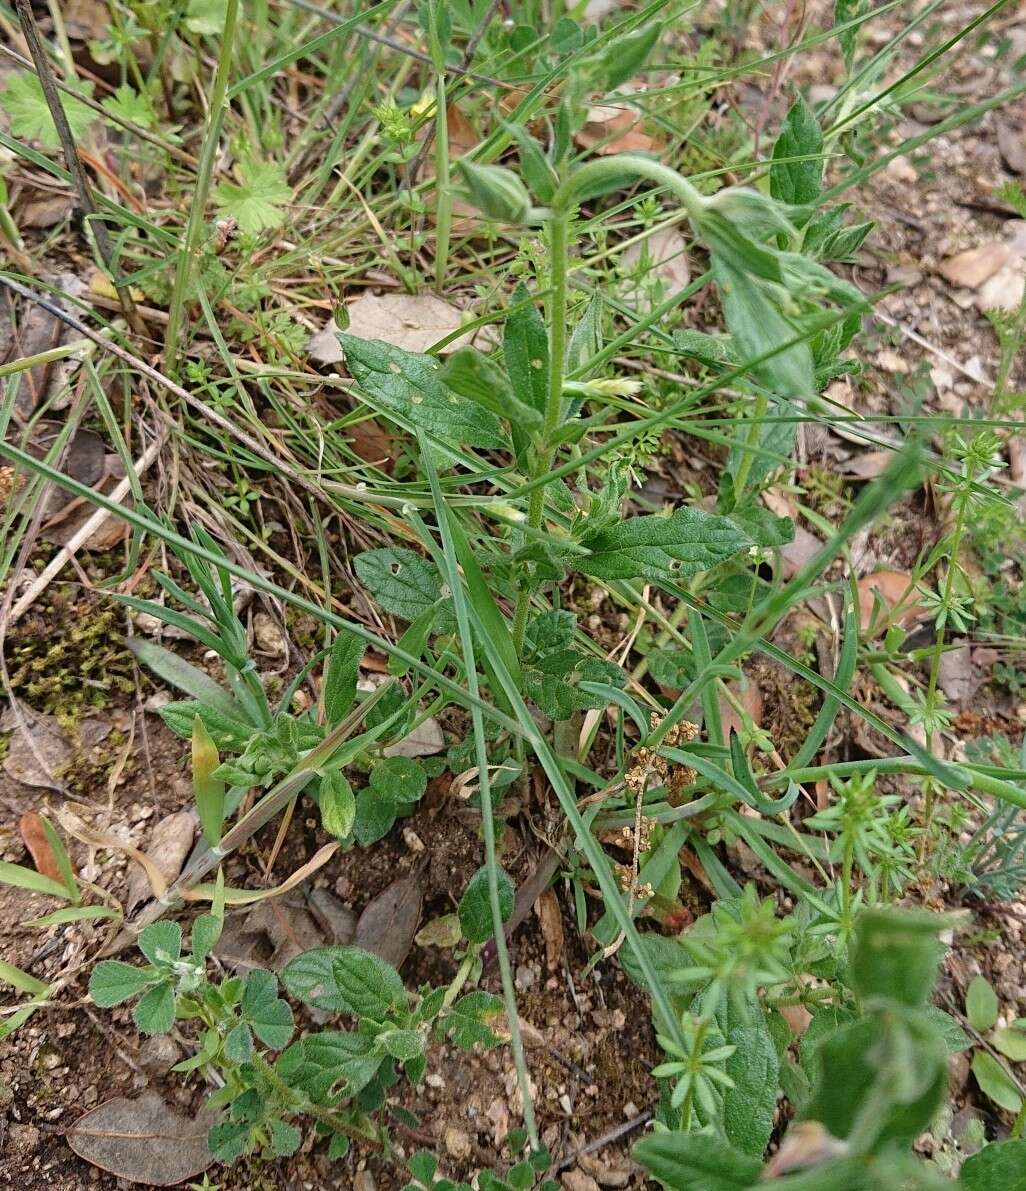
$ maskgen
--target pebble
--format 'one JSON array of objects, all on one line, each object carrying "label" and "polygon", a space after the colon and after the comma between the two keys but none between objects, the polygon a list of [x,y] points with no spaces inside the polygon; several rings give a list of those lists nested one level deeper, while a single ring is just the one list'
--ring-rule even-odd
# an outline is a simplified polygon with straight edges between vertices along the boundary
[{"label": "pebble", "polygon": [[531,988],[537,982],[537,974],[534,969],[525,965],[519,965],[516,972],[515,982],[518,989],[525,991]]},{"label": "pebble", "polygon": [[467,1160],[472,1155],[472,1145],[469,1136],[463,1131],[455,1127],[448,1127],[445,1133],[444,1140],[446,1151],[454,1158],[461,1160]]},{"label": "pebble", "polygon": [[426,1076],[425,1081],[430,1088],[441,1089],[446,1086],[444,1078],[440,1075],[436,1073],[431,1073]]},{"label": "pebble", "polygon": [[598,1183],[589,1175],[577,1168],[576,1168],[563,1174],[561,1182],[565,1191],[600,1191]]}]

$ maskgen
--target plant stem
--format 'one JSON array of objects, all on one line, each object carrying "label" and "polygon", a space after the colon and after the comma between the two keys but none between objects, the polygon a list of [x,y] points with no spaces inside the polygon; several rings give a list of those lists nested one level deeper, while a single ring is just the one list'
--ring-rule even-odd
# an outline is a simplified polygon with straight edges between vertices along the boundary
[{"label": "plant stem", "polygon": [[239,5],[239,0],[227,0],[220,50],[211,93],[209,112],[194,190],[192,194],[184,242],[178,252],[174,284],[168,311],[168,321],[165,338],[165,367],[172,374],[176,368],[185,302],[193,271],[194,260],[199,254],[199,244],[205,220],[205,215],[224,116],[228,106],[227,95]]},{"label": "plant stem", "polygon": [[16,0],[16,7],[22,33],[27,43],[37,76],[58,135],[66,165],[73,182],[86,226],[92,230],[98,256],[115,289],[123,312],[132,329],[138,334],[145,334],[145,327],[140,318],[129,290],[119,282],[114,263],[114,251],[106,224],[99,217],[93,200],[91,187],[77,150],[74,139],[38,29],[30,0]]},{"label": "plant stem", "polygon": [[[544,476],[551,468],[555,453],[554,439],[558,429],[563,405],[563,391],[567,330],[566,308],[568,264],[567,256],[570,208],[565,205],[553,208],[548,225],[551,288],[548,302],[549,346],[547,397],[540,446],[536,452],[530,478],[535,480]],[[519,658],[522,654],[532,588],[529,578],[525,577],[519,588],[514,617],[513,644]],[[544,508],[544,486],[531,491],[528,510],[527,528],[536,531],[540,529]]]}]

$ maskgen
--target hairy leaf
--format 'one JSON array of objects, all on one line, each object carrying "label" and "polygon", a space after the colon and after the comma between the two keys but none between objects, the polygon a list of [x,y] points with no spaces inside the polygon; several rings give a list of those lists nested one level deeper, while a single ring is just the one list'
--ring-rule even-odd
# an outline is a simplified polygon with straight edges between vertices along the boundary
[{"label": "hairy leaf", "polygon": [[582,543],[591,553],[577,560],[577,570],[597,578],[621,579],[644,578],[656,580],[671,578],[681,579],[709,569],[753,544],[751,538],[729,519],[696,508],[682,507],[668,517],[649,515],[631,518],[586,537]]}]

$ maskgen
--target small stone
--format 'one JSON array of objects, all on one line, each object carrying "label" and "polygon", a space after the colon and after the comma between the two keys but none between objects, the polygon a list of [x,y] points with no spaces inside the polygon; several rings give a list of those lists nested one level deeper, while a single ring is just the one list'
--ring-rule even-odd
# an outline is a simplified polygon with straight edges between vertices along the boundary
[{"label": "small stone", "polygon": [[147,1074],[157,1077],[164,1075],[180,1060],[182,1054],[180,1046],[168,1035],[156,1035],[147,1039],[140,1048],[138,1060],[140,1066]]},{"label": "small stone", "polygon": [[284,635],[275,620],[265,612],[259,611],[254,614],[253,621],[253,627],[254,641],[258,649],[265,654],[275,657],[283,656],[288,651]]},{"label": "small stone", "polygon": [[404,828],[402,833],[404,841],[411,852],[417,854],[425,852],[425,845],[417,833],[410,828]]},{"label": "small stone", "polygon": [[465,1132],[455,1127],[448,1127],[445,1133],[444,1140],[446,1151],[454,1158],[465,1161],[470,1158],[473,1151],[470,1138]]},{"label": "small stone", "polygon": [[60,1059],[57,1054],[50,1052],[45,1055],[43,1059],[43,1065],[46,1070],[53,1070],[60,1064]]},{"label": "small stone", "polygon": [[519,965],[516,972],[515,982],[518,989],[522,991],[528,990],[536,983],[537,977],[537,973],[531,968],[525,965]]},{"label": "small stone", "polygon": [[370,1171],[364,1170],[358,1172],[355,1176],[353,1186],[353,1191],[376,1191],[376,1183]]},{"label": "small stone", "polygon": [[622,1113],[625,1119],[631,1120],[639,1115],[639,1110],[636,1104],[632,1101],[629,1101],[623,1105]]},{"label": "small stone", "polygon": [[98,1096],[97,1088],[93,1085],[85,1089],[82,1095],[82,1101],[86,1106],[90,1106],[96,1103]]},{"label": "small stone", "polygon": [[572,1103],[568,1094],[564,1093],[558,1097],[558,1102],[562,1110],[568,1117],[573,1115],[573,1108]]},{"label": "small stone", "polygon": [[429,1087],[436,1089],[442,1089],[446,1086],[444,1078],[439,1074],[435,1073],[431,1073],[426,1076],[425,1081]]},{"label": "small stone", "polygon": [[589,1175],[580,1169],[576,1168],[563,1174],[561,1182],[565,1191],[600,1191],[598,1183]]}]

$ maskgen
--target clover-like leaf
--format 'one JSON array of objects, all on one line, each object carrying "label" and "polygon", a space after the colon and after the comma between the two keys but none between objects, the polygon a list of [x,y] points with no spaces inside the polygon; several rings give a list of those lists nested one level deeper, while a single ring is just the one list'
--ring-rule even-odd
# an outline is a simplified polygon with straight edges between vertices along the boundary
[{"label": "clover-like leaf", "polygon": [[163,1033],[171,1029],[175,1019],[175,992],[170,982],[165,981],[153,987],[142,997],[133,1010],[133,1019],[141,1032],[149,1035]]},{"label": "clover-like leaf", "polygon": [[152,964],[175,962],[181,957],[182,943],[182,931],[178,923],[164,920],[153,923],[144,928],[140,934],[138,942],[139,949]]},{"label": "clover-like leaf", "polygon": [[139,968],[117,960],[101,960],[91,972],[89,983],[89,995],[98,1007],[109,1008],[117,1005],[144,991],[152,984],[157,977],[153,967]]},{"label": "clover-like leaf", "polygon": [[294,1029],[292,1012],[288,1004],[277,995],[278,978],[269,971],[258,969],[250,972],[246,978],[241,1005],[243,1015],[255,1034],[264,1044],[273,1049],[281,1049],[288,1044]]}]

